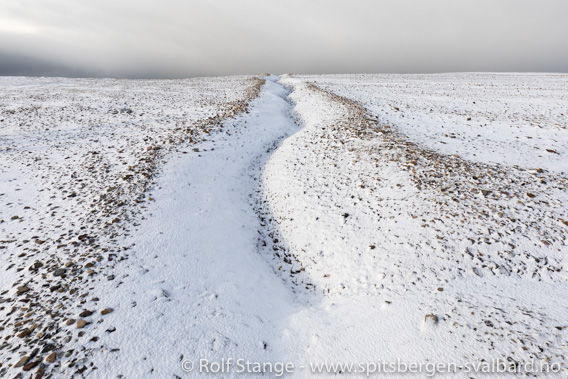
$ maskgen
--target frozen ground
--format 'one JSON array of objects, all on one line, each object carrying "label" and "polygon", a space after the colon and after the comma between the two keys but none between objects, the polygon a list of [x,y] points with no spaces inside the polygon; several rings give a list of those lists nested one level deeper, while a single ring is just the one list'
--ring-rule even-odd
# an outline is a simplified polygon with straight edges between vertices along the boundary
[{"label": "frozen ground", "polygon": [[[259,92],[261,80],[242,77],[163,82],[96,81],[2,78],[2,148],[1,245],[0,374],[37,373],[59,376],[118,377],[199,377],[199,358],[220,362],[225,358],[294,363],[292,377],[313,377],[313,363],[353,363],[354,367],[330,368],[319,377],[341,373],[363,376],[382,362],[474,364],[499,360],[519,365],[528,362],[568,366],[567,200],[566,152],[567,76],[560,75],[450,74],[417,76],[271,76]],[[437,377],[489,377],[464,370]],[[76,104],[101,104],[78,112]],[[240,377],[235,364],[225,377]],[[152,116],[138,116],[141,108]]]},{"label": "frozen ground", "polygon": [[372,113],[380,116],[382,122],[391,124],[413,141],[445,154],[458,154],[465,159],[479,162],[500,163],[528,168],[536,167],[556,171],[568,171],[568,120],[568,76],[559,74],[511,74],[466,73],[460,74],[408,75],[352,75],[302,76],[302,80],[313,82],[325,89],[360,102]]}]

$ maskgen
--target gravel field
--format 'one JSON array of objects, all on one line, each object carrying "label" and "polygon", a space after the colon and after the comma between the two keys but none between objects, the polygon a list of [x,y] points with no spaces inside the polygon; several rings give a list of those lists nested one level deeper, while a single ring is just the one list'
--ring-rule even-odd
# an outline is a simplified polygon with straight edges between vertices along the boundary
[{"label": "gravel field", "polygon": [[[355,366],[324,370],[328,375],[349,374],[364,376],[370,362],[445,362],[460,365],[458,371],[437,377],[488,377],[468,367],[498,360],[516,369],[514,376],[562,377],[568,368],[568,158],[568,76],[549,74],[463,74],[429,75],[314,75],[250,76],[151,81],[0,77],[0,377],[197,377],[197,361],[246,358],[258,362],[294,362],[292,377],[313,377],[313,362],[344,362]],[[561,373],[524,372],[526,362],[561,369]],[[397,376],[384,370],[379,377]],[[233,370],[226,377],[242,377]]]}]

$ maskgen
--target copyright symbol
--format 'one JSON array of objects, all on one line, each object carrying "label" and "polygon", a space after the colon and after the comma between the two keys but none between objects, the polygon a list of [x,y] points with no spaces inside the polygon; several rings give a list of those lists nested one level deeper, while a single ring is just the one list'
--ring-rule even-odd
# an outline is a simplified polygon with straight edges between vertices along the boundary
[{"label": "copyright symbol", "polygon": [[186,372],[190,372],[192,371],[194,367],[194,363],[192,361],[188,360],[184,360],[183,362],[182,360],[182,370]]}]

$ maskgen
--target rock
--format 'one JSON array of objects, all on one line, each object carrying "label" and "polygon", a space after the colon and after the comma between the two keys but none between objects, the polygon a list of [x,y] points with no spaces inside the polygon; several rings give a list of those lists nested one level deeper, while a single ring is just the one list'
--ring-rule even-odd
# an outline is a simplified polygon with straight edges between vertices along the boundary
[{"label": "rock", "polygon": [[32,333],[32,331],[28,329],[26,329],[24,330],[17,335],[20,338],[24,338],[28,336]]},{"label": "rock", "polygon": [[82,318],[91,316],[93,313],[93,311],[85,310],[79,314],[80,318],[81,316]]},{"label": "rock", "polygon": [[534,198],[537,196],[531,193],[527,193],[526,195],[530,198]]},{"label": "rock", "polygon": [[45,359],[45,361],[49,363],[54,363],[57,357],[57,356],[55,352],[51,352]]},{"label": "rock", "polygon": [[39,261],[36,261],[34,264],[34,268],[38,269],[39,268],[43,267],[43,263]]},{"label": "rock", "polygon": [[42,244],[46,242],[43,240],[37,239],[36,238],[34,242],[37,244]]},{"label": "rock", "polygon": [[426,323],[429,323],[434,324],[434,325],[438,323],[438,316],[434,314],[427,314],[424,319],[425,324]]},{"label": "rock", "polygon": [[53,271],[53,276],[57,276],[56,277],[64,275],[66,273],[67,269],[63,268],[60,268]]},{"label": "rock", "polygon": [[24,365],[28,362],[29,358],[29,356],[23,356],[14,366],[15,368],[20,367]]},{"label": "rock", "polygon": [[481,190],[482,195],[485,197],[486,197],[493,192],[489,190]]},{"label": "rock", "polygon": [[113,312],[113,309],[109,308],[104,308],[106,309],[101,310],[101,312],[99,312],[103,315],[106,315]]},{"label": "rock", "polygon": [[134,112],[129,108],[121,108],[120,111],[121,114],[130,114]]},{"label": "rock", "polygon": [[44,354],[51,351],[55,349],[57,347],[53,344],[45,344],[42,350],[42,354]]},{"label": "rock", "polygon": [[34,362],[27,363],[23,368],[24,371],[29,371],[36,367],[38,364],[39,366],[40,361],[32,361]]},{"label": "rock", "polygon": [[85,320],[81,319],[77,321],[76,328],[80,329],[87,325],[89,323]]},{"label": "rock", "polygon": [[25,286],[20,286],[18,287],[17,288],[17,295],[20,295],[30,290],[31,289]]}]

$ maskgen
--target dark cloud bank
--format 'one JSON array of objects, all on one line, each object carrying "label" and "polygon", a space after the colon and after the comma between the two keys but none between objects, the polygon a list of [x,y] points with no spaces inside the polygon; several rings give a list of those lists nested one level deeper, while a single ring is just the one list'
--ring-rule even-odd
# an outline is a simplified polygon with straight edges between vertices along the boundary
[{"label": "dark cloud bank", "polygon": [[127,1],[94,0],[88,3],[68,0],[3,0],[0,4],[0,75],[71,76],[146,78],[172,78],[216,75],[296,72],[301,73],[388,73],[470,71],[513,71],[568,72],[568,48],[566,50],[568,2],[564,0],[388,0],[242,0],[207,0]]}]

